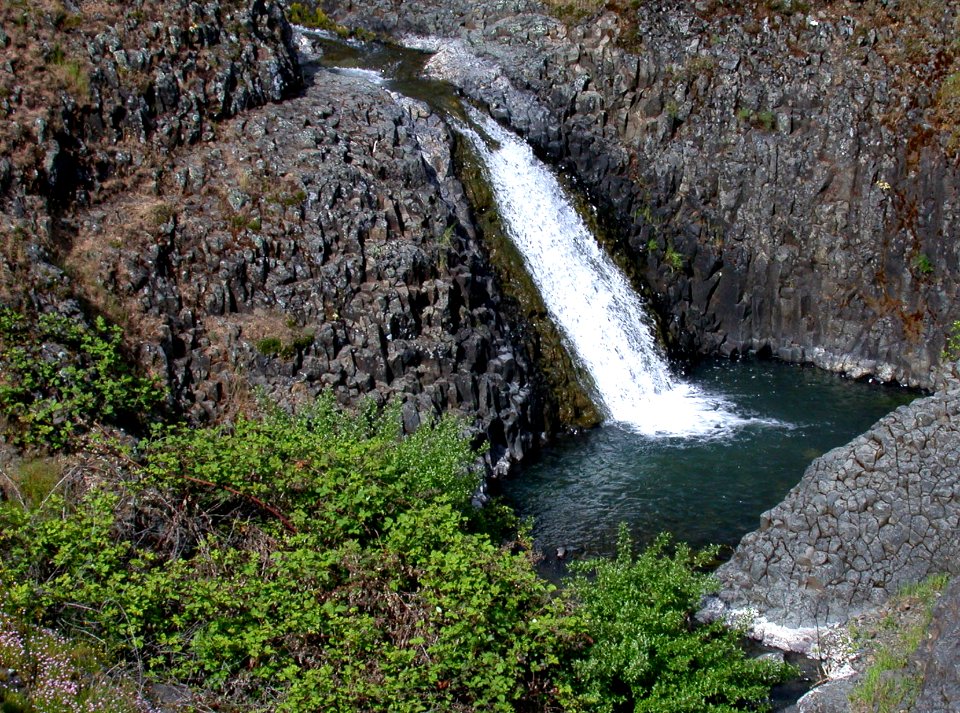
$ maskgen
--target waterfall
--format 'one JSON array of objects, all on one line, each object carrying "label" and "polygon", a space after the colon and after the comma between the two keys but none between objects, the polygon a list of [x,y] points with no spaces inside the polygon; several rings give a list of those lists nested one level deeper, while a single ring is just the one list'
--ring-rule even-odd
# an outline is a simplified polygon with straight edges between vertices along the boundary
[{"label": "waterfall", "polygon": [[656,342],[644,304],[627,279],[600,246],[564,191],[554,173],[535,157],[529,145],[490,118],[471,108],[469,118],[486,136],[463,124],[458,129],[472,144],[484,166],[505,228],[524,260],[551,317],[560,330],[574,358],[593,382],[587,386],[607,419],[649,436],[700,436],[724,433],[747,421],[727,411],[724,402],[674,378]]}]

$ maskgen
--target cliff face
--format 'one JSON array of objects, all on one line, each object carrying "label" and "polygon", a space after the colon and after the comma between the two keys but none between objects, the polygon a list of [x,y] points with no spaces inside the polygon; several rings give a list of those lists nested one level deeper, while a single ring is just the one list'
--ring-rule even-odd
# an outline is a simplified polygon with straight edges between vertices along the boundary
[{"label": "cliff face", "polygon": [[758,351],[847,373],[928,386],[951,323],[957,319],[957,172],[953,126],[955,67],[950,43],[955,10],[921,5],[894,9],[819,2],[808,12],[771,11],[766,5],[733,10],[714,3],[644,2],[638,9],[565,24],[534,3],[434,4],[336,3],[340,20],[394,33],[447,38],[433,44],[453,57],[437,69],[577,177],[595,203],[606,210],[620,246],[651,290],[670,342],[678,350],[730,354]]},{"label": "cliff face", "polygon": [[144,197],[140,229],[131,229],[125,204],[100,206],[79,214],[78,247],[69,260],[138,316],[156,370],[168,374],[175,394],[198,420],[214,419],[251,398],[254,386],[281,403],[312,396],[330,387],[342,404],[355,404],[368,395],[382,402],[396,394],[405,397],[404,424],[408,431],[450,409],[468,414],[494,446],[494,461],[509,448],[514,459],[522,457],[543,430],[542,403],[531,365],[509,323],[500,317],[500,295],[477,240],[460,183],[452,176],[451,140],[444,125],[422,106],[360,79],[318,70],[301,97],[220,125],[216,142],[182,154],[168,166],[151,199]]},{"label": "cliff face", "polygon": [[548,390],[533,363],[540,349],[500,292],[462,188],[453,171],[453,139],[444,124],[425,107],[367,82],[309,66],[302,72],[290,27],[276,2],[242,2],[125,4],[5,5],[0,16],[0,108],[2,232],[0,303],[27,310],[56,311],[77,319],[100,312],[126,328],[133,357],[170,386],[172,405],[196,422],[217,421],[253,405],[258,391],[285,405],[331,388],[343,404],[400,397],[407,431],[451,409],[466,416],[478,438],[491,443],[490,464],[520,460],[558,423]]},{"label": "cliff face", "polygon": [[42,308],[61,304],[79,279],[61,272],[62,258],[75,242],[71,210],[107,200],[137,185],[150,191],[172,150],[214,137],[214,123],[247,108],[288,97],[300,87],[297,59],[288,46],[289,27],[278,4],[258,1],[197,4],[184,2],[112,4],[85,2],[67,7],[58,2],[6,3],[0,9],[0,127],[0,299],[12,304]]}]

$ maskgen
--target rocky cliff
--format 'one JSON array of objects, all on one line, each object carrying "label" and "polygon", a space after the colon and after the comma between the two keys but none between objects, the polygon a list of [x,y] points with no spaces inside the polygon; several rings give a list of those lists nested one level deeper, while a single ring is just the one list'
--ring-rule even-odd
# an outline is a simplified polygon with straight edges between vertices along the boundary
[{"label": "rocky cliff", "polygon": [[198,422],[221,420],[253,406],[259,394],[286,405],[330,388],[344,404],[400,397],[407,431],[449,410],[463,414],[493,465],[519,461],[559,424],[558,407],[537,366],[541,346],[512,300],[501,293],[463,187],[454,174],[454,140],[444,123],[425,106],[363,79],[341,75],[307,64],[304,72],[281,6],[256,0],[249,2],[50,6],[5,5],[2,16],[4,148],[0,170],[4,248],[0,265],[0,301],[27,311],[57,311],[78,319],[102,313],[126,328],[132,357],[170,386],[171,406]]},{"label": "rocky cliff", "polygon": [[426,36],[449,56],[434,67],[572,173],[608,217],[617,246],[653,294],[668,339],[680,351],[731,354],[756,351],[852,374],[930,387],[930,367],[938,362],[948,329],[957,318],[957,183],[955,115],[958,78],[951,44],[956,8],[916,2],[897,5],[832,2],[740,5],[672,0],[620,7],[614,14],[588,2],[563,6],[552,15],[539,3],[333,3],[339,18],[418,43]]}]

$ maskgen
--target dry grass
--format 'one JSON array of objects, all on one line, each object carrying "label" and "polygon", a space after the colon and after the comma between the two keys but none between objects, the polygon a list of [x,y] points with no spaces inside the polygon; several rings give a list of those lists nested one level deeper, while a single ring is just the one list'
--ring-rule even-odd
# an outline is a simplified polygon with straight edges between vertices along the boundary
[{"label": "dry grass", "polygon": [[566,23],[570,23],[577,22],[597,14],[605,8],[606,0],[543,0],[551,14]]}]

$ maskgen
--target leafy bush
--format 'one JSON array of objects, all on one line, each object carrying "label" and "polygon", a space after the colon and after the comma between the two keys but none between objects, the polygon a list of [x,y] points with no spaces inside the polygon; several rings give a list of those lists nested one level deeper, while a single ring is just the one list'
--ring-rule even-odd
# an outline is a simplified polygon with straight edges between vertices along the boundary
[{"label": "leafy bush", "polygon": [[397,407],[378,415],[372,407],[355,416],[344,415],[329,397],[293,416],[274,410],[259,420],[241,420],[231,429],[161,428],[142,449],[127,484],[94,488],[70,506],[58,492],[30,511],[12,502],[0,503],[0,599],[4,611],[24,621],[40,621],[101,638],[113,654],[141,660],[150,673],[204,687],[222,697],[243,697],[246,709],[351,711],[387,707],[397,711],[446,710],[510,711],[558,696],[560,661],[577,635],[576,620],[565,616],[565,605],[536,574],[526,549],[469,527],[465,513],[478,478],[472,467],[476,456],[461,433],[463,425],[449,418],[402,439]]},{"label": "leafy bush", "polygon": [[677,544],[672,555],[668,553],[669,540],[663,535],[635,559],[631,554],[632,545],[625,526],[621,526],[616,558],[574,563],[571,590],[580,602],[585,625],[595,643],[574,665],[574,673],[583,686],[590,710],[609,711],[716,713],[761,706],[768,696],[770,686],[788,676],[792,669],[784,664],[746,658],[740,643],[740,634],[719,624],[697,625],[692,618],[703,595],[711,590],[711,578],[699,570],[715,556],[713,549],[694,555],[685,545]]},{"label": "leafy bush", "polygon": [[95,637],[109,655],[141,666],[145,675],[185,683],[199,691],[201,706],[293,712],[387,710],[400,712],[558,710],[718,711],[761,701],[784,667],[744,659],[735,634],[718,627],[693,627],[690,617],[709,580],[694,570],[705,562],[681,546],[669,557],[663,541],[633,562],[625,536],[616,561],[581,564],[567,598],[537,576],[526,537],[504,538],[495,515],[478,516],[468,504],[479,480],[461,422],[447,418],[403,438],[398,403],[380,412],[371,405],[354,415],[343,413],[329,395],[293,415],[276,409],[222,428],[159,427],[132,453],[115,446],[114,461],[126,463],[127,472],[113,482],[101,481],[69,501],[59,487],[34,504],[13,500],[0,502],[0,611],[20,624],[55,626],[75,637]]},{"label": "leafy bush", "polygon": [[13,439],[21,445],[54,449],[66,447],[75,436],[88,429],[94,420],[118,423],[135,422],[143,415],[155,409],[163,401],[163,392],[156,381],[136,375],[121,354],[121,330],[98,317],[91,328],[82,322],[54,314],[44,314],[33,320],[13,310],[1,309],[0,314],[0,415],[6,418]]},{"label": "leafy bush", "polygon": [[674,248],[672,244],[668,244],[667,248],[664,254],[664,262],[669,266],[672,271],[678,271],[682,269],[683,265],[683,256]]}]

